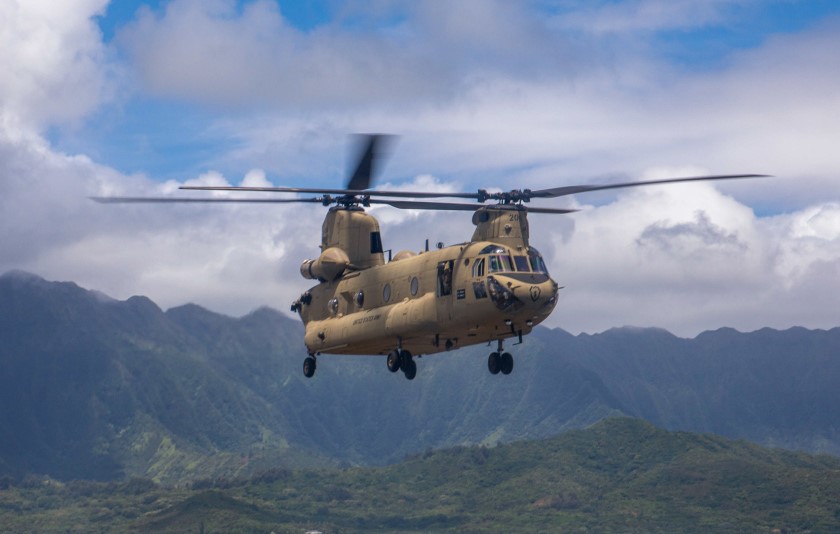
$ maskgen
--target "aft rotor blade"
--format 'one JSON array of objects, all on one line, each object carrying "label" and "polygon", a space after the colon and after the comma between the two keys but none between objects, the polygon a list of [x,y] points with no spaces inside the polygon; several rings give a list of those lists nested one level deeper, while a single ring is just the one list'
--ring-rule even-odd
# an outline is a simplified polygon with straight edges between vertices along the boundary
[{"label": "aft rotor blade", "polygon": [[768,177],[768,175],[758,174],[736,174],[734,175],[715,175],[666,179],[645,181],[640,181],[610,184],[594,185],[581,185],[567,186],[531,191],[530,192],[530,198],[552,198],[586,192],[649,185],[670,183],[719,180],[750,178]]},{"label": "aft rotor blade", "polygon": [[234,198],[193,198],[147,197],[89,197],[90,199],[100,203],[206,203],[321,203],[322,199],[318,198],[296,199]]},{"label": "aft rotor blade", "polygon": [[394,136],[379,134],[360,135],[359,137],[362,143],[361,148],[356,159],[357,162],[354,170],[350,177],[346,188],[350,190],[363,190],[369,188],[372,184],[373,179],[377,170],[377,162],[385,157],[387,146]]}]

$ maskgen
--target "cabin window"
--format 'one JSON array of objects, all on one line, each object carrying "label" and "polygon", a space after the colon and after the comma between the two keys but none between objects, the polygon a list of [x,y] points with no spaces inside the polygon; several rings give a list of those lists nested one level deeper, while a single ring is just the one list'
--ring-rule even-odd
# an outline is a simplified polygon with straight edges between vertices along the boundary
[{"label": "cabin window", "polygon": [[337,314],[338,310],[338,304],[339,306],[338,300],[337,298],[333,298],[328,301],[328,311],[333,315]]},{"label": "cabin window", "polygon": [[413,277],[411,280],[410,285],[410,291],[412,296],[416,296],[419,290],[419,281],[417,277]]},{"label": "cabin window", "polygon": [[485,258],[480,258],[475,261],[473,268],[473,276],[477,278],[479,277],[483,277],[485,273]]},{"label": "cabin window", "polygon": [[390,300],[391,296],[391,288],[390,284],[386,284],[383,288],[383,301],[387,303]]},{"label": "cabin window", "polygon": [[383,249],[380,232],[376,231],[375,232],[371,232],[370,236],[371,246],[371,253],[374,254],[383,252]]},{"label": "cabin window", "polygon": [[355,301],[358,307],[363,307],[364,303],[364,293],[361,289],[356,293],[355,297]]},{"label": "cabin window", "polygon": [[516,266],[516,270],[520,272],[530,272],[528,257],[524,256],[514,256],[513,258]]},{"label": "cabin window", "polygon": [[453,261],[445,261],[439,263],[437,268],[438,288],[438,296],[446,296],[451,294],[452,289]]}]

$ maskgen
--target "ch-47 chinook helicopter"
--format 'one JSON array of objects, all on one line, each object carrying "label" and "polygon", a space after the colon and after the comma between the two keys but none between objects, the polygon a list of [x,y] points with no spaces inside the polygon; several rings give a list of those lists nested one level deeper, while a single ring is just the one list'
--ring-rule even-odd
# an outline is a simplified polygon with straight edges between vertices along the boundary
[{"label": "ch-47 chinook helicopter", "polygon": [[[474,193],[407,192],[370,189],[375,165],[387,136],[369,134],[345,189],[253,187],[182,186],[187,190],[319,194],[311,198],[199,198],[93,197],[97,202],[194,202],[317,203],[329,208],[322,227],[321,255],[304,261],[299,269],[303,277],[318,282],[290,305],[305,323],[305,344],[309,353],[302,366],[305,377],[314,376],[318,354],[384,355],[390,372],[401,370],[409,381],[418,373],[414,356],[437,353],[479,343],[497,344],[486,362],[491,373],[511,374],[514,364],[513,356],[504,350],[504,340],[512,338],[519,340],[551,314],[557,302],[559,286],[550,276],[541,254],[529,242],[528,213],[567,214],[578,210],[525,206],[533,199],[551,198],[593,191],[657,184],[758,177],[765,175],[747,174],[689,177],[595,185],[578,185],[536,190],[518,189],[505,192],[491,192],[481,189]],[[470,241],[416,253],[405,249],[386,261],[378,221],[363,209],[377,203],[405,209],[470,211],[476,228]],[[478,204],[416,200],[435,198],[473,199]]]}]

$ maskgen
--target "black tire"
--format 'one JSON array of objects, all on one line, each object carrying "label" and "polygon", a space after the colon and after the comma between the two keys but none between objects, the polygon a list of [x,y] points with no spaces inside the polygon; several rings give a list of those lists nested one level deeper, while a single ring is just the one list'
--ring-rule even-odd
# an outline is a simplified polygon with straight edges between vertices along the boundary
[{"label": "black tire", "polygon": [[494,352],[489,355],[488,360],[488,369],[491,374],[495,375],[499,373],[501,369],[501,359],[499,353]]},{"label": "black tire", "polygon": [[412,380],[416,377],[417,369],[416,362],[412,359],[409,358],[407,361],[402,363],[403,371],[405,376],[407,380]]},{"label": "black tire", "polygon": [[399,350],[400,360],[401,367],[407,364],[405,363],[411,360],[412,360],[412,355],[410,351],[406,350]]},{"label": "black tire", "polygon": [[401,365],[401,356],[399,351],[395,349],[388,354],[386,361],[388,369],[392,372],[396,372],[400,369]]},{"label": "black tire", "polygon": [[304,361],[303,366],[303,372],[305,377],[310,378],[314,375],[317,367],[315,359],[311,357],[307,357]]},{"label": "black tire", "polygon": [[500,368],[501,372],[505,375],[509,375],[513,370],[514,362],[512,355],[508,353],[501,354],[500,363]]}]

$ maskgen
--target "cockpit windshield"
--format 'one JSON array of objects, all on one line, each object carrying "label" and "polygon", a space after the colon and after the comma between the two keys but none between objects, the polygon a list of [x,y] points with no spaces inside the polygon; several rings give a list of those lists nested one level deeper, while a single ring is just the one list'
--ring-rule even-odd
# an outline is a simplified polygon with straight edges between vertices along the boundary
[{"label": "cockpit windshield", "polygon": [[505,254],[499,255],[491,255],[488,259],[490,273],[497,272],[509,272],[514,270],[510,255]]},{"label": "cockpit windshield", "polygon": [[519,272],[530,272],[547,274],[547,270],[542,257],[536,249],[530,248],[527,256],[523,255],[511,255],[508,250],[499,245],[491,244],[482,249],[478,255],[487,257],[477,259],[473,267],[473,276],[478,277],[484,276],[486,267],[486,273]]}]

